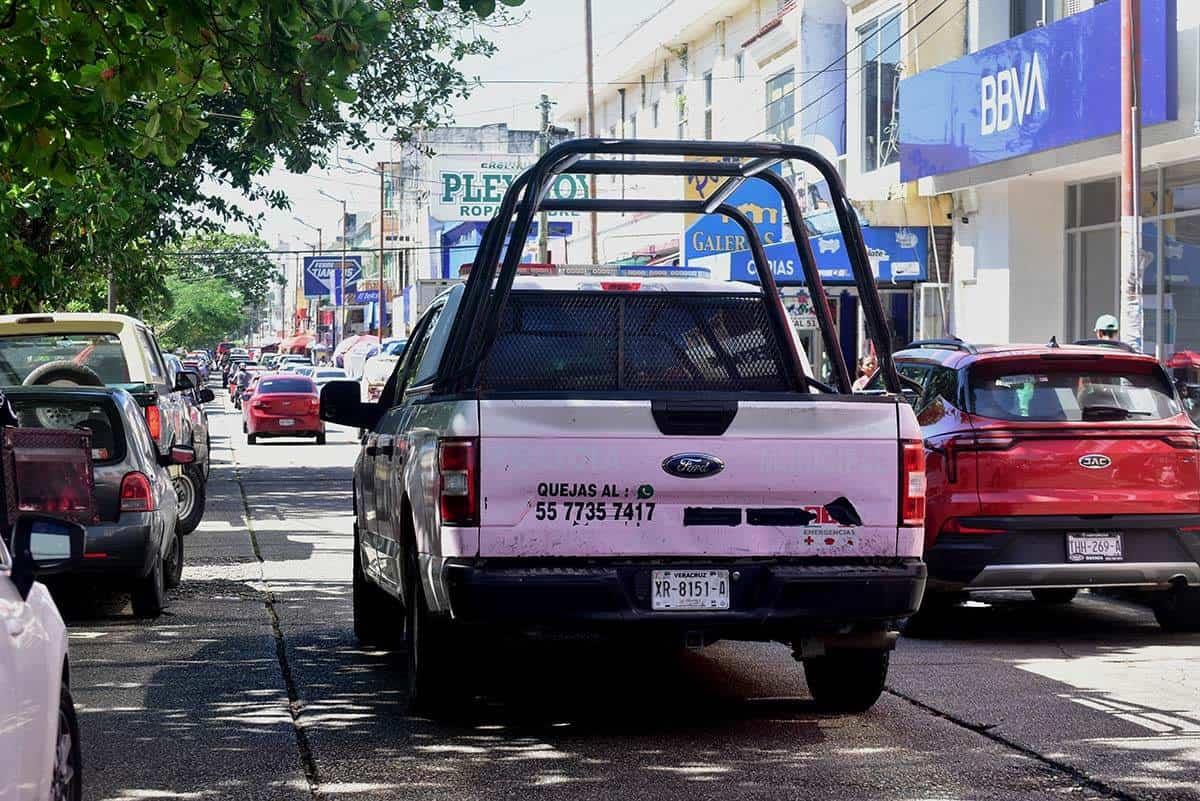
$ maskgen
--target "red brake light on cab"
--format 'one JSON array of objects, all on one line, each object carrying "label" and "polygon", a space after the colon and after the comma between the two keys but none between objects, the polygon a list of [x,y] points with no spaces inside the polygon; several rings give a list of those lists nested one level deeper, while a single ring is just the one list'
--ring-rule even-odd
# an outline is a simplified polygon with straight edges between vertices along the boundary
[{"label": "red brake light on cab", "polygon": [[478,483],[478,438],[446,438],[439,441],[438,453],[440,510],[443,523],[450,525],[477,525],[479,520]]},{"label": "red brake light on cab", "polygon": [[120,512],[134,512],[155,511],[155,507],[152,490],[148,477],[143,473],[135,471],[126,474],[121,482],[120,491]]},{"label": "red brake light on cab", "polygon": [[641,282],[631,281],[601,281],[600,286],[602,291],[636,291],[640,290]]},{"label": "red brake light on cab", "polygon": [[923,441],[918,440],[905,440],[900,445],[900,486],[899,525],[905,527],[924,526],[926,494],[925,454]]}]

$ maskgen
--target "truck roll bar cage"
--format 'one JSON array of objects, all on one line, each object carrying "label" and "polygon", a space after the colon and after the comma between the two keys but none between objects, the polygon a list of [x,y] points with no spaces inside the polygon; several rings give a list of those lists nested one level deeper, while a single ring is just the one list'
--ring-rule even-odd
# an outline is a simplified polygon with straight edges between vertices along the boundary
[{"label": "truck roll bar cage", "polygon": [[[804,385],[823,386],[806,380],[790,326],[756,227],[727,200],[749,179],[763,180],[779,194],[800,260],[838,392],[851,393],[851,379],[799,205],[787,181],[771,169],[784,161],[800,161],[814,167],[827,182],[865,318],[867,333],[873,343],[887,391],[899,395],[902,385],[894,365],[886,321],[859,223],[836,169],[811,147],[769,142],[579,139],[557,144],[517,177],[507,191],[496,216],[487,224],[446,350],[450,357],[437,378],[437,389],[448,392],[463,391],[474,381],[495,338],[535,213],[542,211],[650,212],[725,215],[745,232],[772,321],[786,348],[789,365]],[[706,200],[610,199],[547,199],[552,182],[563,174],[606,175],[714,176],[725,179]],[[723,161],[695,161],[584,159],[586,155],[706,157]]]}]

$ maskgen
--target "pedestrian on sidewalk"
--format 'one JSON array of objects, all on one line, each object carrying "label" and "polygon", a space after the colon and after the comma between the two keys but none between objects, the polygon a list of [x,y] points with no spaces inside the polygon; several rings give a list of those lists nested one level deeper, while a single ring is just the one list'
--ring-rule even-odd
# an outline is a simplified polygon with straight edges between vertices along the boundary
[{"label": "pedestrian on sidewalk", "polygon": [[1095,334],[1096,338],[1102,340],[1117,341],[1119,330],[1119,322],[1115,316],[1110,314],[1103,314],[1098,317],[1095,324]]}]

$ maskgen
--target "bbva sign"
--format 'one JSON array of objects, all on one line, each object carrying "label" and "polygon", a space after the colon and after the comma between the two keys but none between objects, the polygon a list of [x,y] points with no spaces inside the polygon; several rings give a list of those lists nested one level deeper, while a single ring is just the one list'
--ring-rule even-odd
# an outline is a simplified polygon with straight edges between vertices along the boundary
[{"label": "bbva sign", "polygon": [[1047,107],[1045,88],[1044,66],[1036,51],[1031,60],[1026,60],[1019,70],[1017,65],[980,78],[981,105],[980,121],[981,135],[986,136],[1009,130],[1015,124],[1022,125],[1026,117],[1046,111]]}]

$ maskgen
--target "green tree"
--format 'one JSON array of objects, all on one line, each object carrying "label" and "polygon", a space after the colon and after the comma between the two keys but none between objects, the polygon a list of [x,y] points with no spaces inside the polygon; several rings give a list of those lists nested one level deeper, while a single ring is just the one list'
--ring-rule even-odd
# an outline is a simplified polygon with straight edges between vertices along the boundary
[{"label": "green tree", "polygon": [[[423,0],[7,0],[7,15],[0,19],[0,234],[8,251],[0,263],[0,310],[58,306],[82,295],[93,297],[110,272],[119,278],[175,246],[187,230],[217,230],[230,221],[251,221],[238,206],[205,189],[206,179],[281,208],[287,198],[264,190],[256,181],[278,163],[298,172],[326,163],[331,149],[340,143],[367,144],[375,125],[402,141],[416,128],[443,122],[449,103],[474,85],[458,68],[464,57],[494,52],[492,44],[476,32],[476,23],[495,12],[495,0]],[[166,289],[160,276],[152,289]]]},{"label": "green tree", "polygon": [[260,237],[250,234],[229,234],[222,231],[189,236],[183,242],[180,249],[185,255],[177,258],[177,273],[185,280],[194,280],[203,276],[211,276],[225,279],[240,293],[245,305],[258,305],[264,302],[270,284],[283,278],[280,269],[265,252],[271,249]]},{"label": "green tree", "polygon": [[172,277],[167,279],[167,288],[172,304],[168,312],[148,316],[148,320],[153,322],[162,346],[167,349],[194,347],[220,341],[241,331],[246,321],[242,299],[239,293],[230,282],[220,278],[207,277],[192,281]]}]

